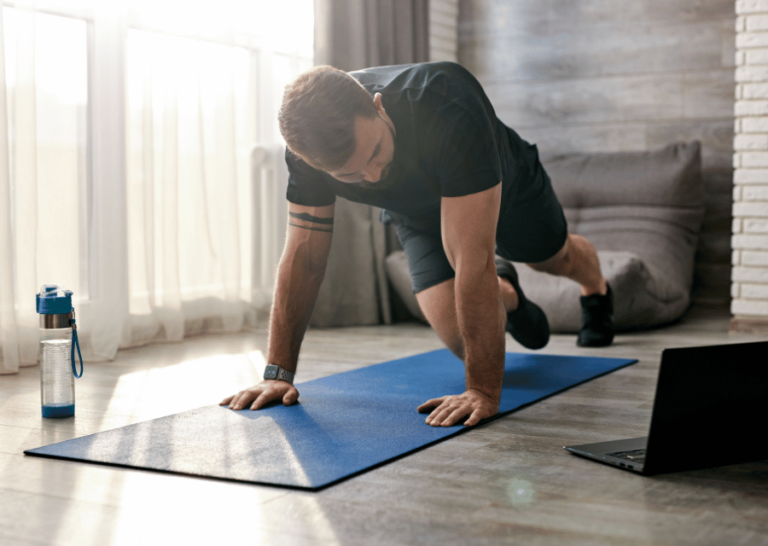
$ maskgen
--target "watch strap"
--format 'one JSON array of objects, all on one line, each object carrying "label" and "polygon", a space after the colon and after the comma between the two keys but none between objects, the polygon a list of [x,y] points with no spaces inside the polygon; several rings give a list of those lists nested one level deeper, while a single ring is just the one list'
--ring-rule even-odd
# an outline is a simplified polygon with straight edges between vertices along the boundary
[{"label": "watch strap", "polygon": [[295,374],[288,371],[278,366],[278,373],[277,380],[285,381],[291,384],[293,384]]},{"label": "watch strap", "polygon": [[[294,380],[295,374],[277,365],[273,364],[269,364],[265,372],[265,379],[281,380],[292,384]],[[270,377],[267,377],[267,371],[271,371]],[[274,370],[276,369],[277,373],[275,375]]]}]

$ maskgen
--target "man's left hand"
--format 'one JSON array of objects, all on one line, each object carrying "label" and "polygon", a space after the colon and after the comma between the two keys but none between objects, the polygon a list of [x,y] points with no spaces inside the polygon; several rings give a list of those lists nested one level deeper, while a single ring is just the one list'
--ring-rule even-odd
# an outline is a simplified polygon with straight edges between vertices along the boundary
[{"label": "man's left hand", "polygon": [[439,426],[448,427],[457,424],[463,417],[470,416],[463,424],[467,426],[476,425],[481,420],[495,415],[498,411],[499,401],[488,396],[479,391],[470,389],[459,395],[449,395],[427,401],[416,409],[421,413],[430,413],[425,422],[432,426]]}]

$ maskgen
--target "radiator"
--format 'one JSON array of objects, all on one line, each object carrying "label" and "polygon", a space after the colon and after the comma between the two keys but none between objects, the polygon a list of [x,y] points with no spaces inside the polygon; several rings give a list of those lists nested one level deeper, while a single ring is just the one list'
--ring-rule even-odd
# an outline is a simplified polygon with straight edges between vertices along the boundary
[{"label": "radiator", "polygon": [[251,153],[252,209],[252,239],[253,243],[252,264],[252,278],[253,304],[257,307],[269,306],[271,300],[276,270],[284,245],[287,226],[287,207],[286,194],[288,179],[288,173],[284,158],[285,145],[255,145]]}]

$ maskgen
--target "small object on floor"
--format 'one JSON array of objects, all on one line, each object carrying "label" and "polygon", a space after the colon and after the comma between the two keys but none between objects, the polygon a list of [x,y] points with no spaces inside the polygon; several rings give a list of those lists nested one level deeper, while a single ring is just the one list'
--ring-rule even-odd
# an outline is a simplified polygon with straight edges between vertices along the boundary
[{"label": "small object on floor", "polygon": [[596,294],[579,297],[582,309],[582,325],[577,338],[577,345],[584,347],[604,347],[610,345],[613,341],[615,330],[613,322],[613,297],[611,288],[608,283],[606,295]]},{"label": "small object on floor", "polygon": [[547,345],[550,335],[549,324],[546,315],[540,307],[526,298],[520,286],[517,273],[512,263],[496,256],[495,261],[497,275],[510,281],[518,297],[518,307],[507,314],[506,329],[518,343],[529,349],[540,349]]},{"label": "small object on floor", "polygon": [[[40,344],[39,348],[40,364],[42,416],[48,418],[70,417],[75,415],[75,392],[74,379],[82,376],[82,358],[78,339],[74,308],[72,304],[73,292],[58,285],[48,284],[42,286],[36,297],[36,310],[40,317]],[[75,347],[80,357],[80,373],[76,372]]]},{"label": "small object on floor", "polygon": [[[415,409],[429,399],[463,392],[465,384],[464,364],[447,350],[443,349],[333,375],[297,385],[302,397],[293,406],[273,405],[257,411],[244,410],[236,411],[217,406],[209,406],[25,451],[26,454],[245,482],[276,485],[307,490],[317,490],[470,429],[461,425],[450,427],[433,427],[425,424],[425,417]],[[631,359],[507,353],[499,413],[487,422],[547,397],[635,362]]]}]

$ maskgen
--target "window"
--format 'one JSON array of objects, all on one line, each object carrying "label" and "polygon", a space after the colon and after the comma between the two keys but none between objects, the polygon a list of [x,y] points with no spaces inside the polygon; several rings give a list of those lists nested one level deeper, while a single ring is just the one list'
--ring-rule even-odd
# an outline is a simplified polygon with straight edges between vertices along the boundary
[{"label": "window", "polygon": [[123,345],[132,343],[125,325],[128,315],[150,317],[148,330],[170,328],[163,317],[177,312],[183,321],[210,313],[230,316],[251,302],[255,238],[253,215],[250,158],[253,145],[282,143],[275,118],[284,85],[312,64],[313,21],[312,0],[185,2],[174,0],[101,1],[97,0],[40,0],[3,2],[3,33],[8,99],[14,254],[17,306],[24,307],[20,326],[35,328],[28,300],[43,282],[60,284],[73,290],[84,344],[91,343],[92,357],[112,357],[121,338]]}]

